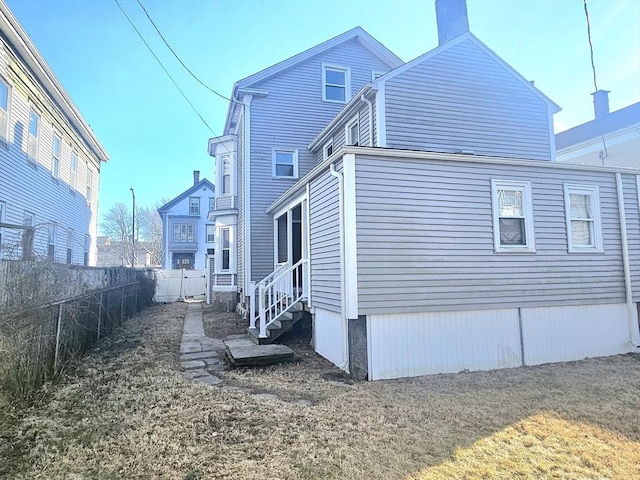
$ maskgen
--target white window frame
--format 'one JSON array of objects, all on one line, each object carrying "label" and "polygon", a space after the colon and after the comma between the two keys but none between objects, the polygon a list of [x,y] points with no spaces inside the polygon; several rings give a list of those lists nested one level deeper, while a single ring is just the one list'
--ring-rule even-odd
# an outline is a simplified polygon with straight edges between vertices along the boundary
[{"label": "white window frame", "polygon": [[[323,153],[323,159],[325,159],[325,160],[331,156],[334,152],[334,143],[333,139],[331,139],[323,145],[322,149]],[[331,153],[328,152],[329,148],[332,150]]]},{"label": "white window frame", "polygon": [[[534,221],[532,203],[531,183],[528,181],[523,181],[496,179],[491,179],[492,214],[493,220],[494,252],[499,253],[535,253],[535,242]],[[500,241],[500,223],[498,195],[498,190],[513,190],[520,191],[522,196],[522,205],[525,229],[525,239],[526,243],[523,245],[502,245]]]},{"label": "white window frame", "polygon": [[[61,136],[54,131],[52,139],[52,147],[51,170],[51,174],[54,179],[59,179],[60,173],[60,161],[62,154],[62,140]],[[58,141],[58,153],[55,149],[56,142],[56,138]]]},{"label": "white window frame", "polygon": [[206,224],[205,237],[206,244],[207,243],[215,243],[215,224]]},{"label": "white window frame", "polygon": [[215,210],[215,197],[209,197],[209,212],[211,212]]},{"label": "white window frame", "polygon": [[91,205],[92,201],[92,194],[93,188],[92,190],[93,178],[93,172],[88,164],[87,165],[86,187],[86,201],[88,205]]},{"label": "white window frame", "polygon": [[[31,107],[29,113],[28,129],[27,154],[27,158],[34,163],[38,163],[39,145],[40,141],[39,141],[41,130],[41,115]],[[36,118],[36,131],[35,135],[32,135],[31,130],[31,119],[32,113]],[[33,155],[30,154],[30,145],[32,141],[33,137],[34,148],[33,146]]]},{"label": "white window frame", "polygon": [[69,186],[71,191],[75,192],[77,181],[78,156],[77,152],[72,151],[70,159],[70,173]]},{"label": "white window frame", "polygon": [[[217,235],[218,244],[216,250],[216,261],[217,267],[216,271],[222,273],[231,273],[235,272],[235,261],[233,253],[234,249],[233,232],[233,227],[225,225],[217,228]],[[223,259],[225,250],[228,251],[229,264],[227,269],[223,268]],[[227,247],[224,246],[224,232],[228,232],[228,237],[229,243]]]},{"label": "white window frame", "polygon": [[49,223],[47,226],[47,251],[46,255],[49,260],[55,260],[56,251],[57,233],[57,225],[54,223]]},{"label": "white window frame", "polygon": [[[604,252],[602,233],[602,229],[599,192],[599,187],[594,185],[581,185],[564,183],[565,220],[566,218],[567,237],[568,253],[581,253],[590,252],[599,253]],[[591,203],[591,210],[592,216],[591,221],[592,227],[591,231],[592,245],[573,245],[572,223],[570,197],[571,194],[584,195],[588,195]],[[574,219],[577,221],[587,221],[587,219]]]},{"label": "white window frame", "polygon": [[11,112],[11,105],[12,87],[4,78],[0,77],[0,82],[6,87],[7,91],[7,102],[6,109],[0,108],[0,114],[6,116],[5,123],[5,128],[0,130],[0,141],[5,143],[5,146],[9,141],[10,124]]},{"label": "white window frame", "polygon": [[196,231],[194,223],[173,223],[173,243],[194,243],[196,238]]},{"label": "white window frame", "polygon": [[[351,71],[350,67],[322,63],[322,100],[326,102],[345,104],[351,99]],[[326,74],[328,70],[343,72],[345,75],[345,100],[338,100],[328,99],[326,96],[326,86],[337,86],[342,87],[341,85],[335,84],[328,84]]]},{"label": "white window frame", "polygon": [[[357,116],[351,119],[345,126],[345,144],[349,146],[359,146],[360,138],[360,132],[359,117]],[[357,143],[354,143],[351,134],[352,128],[357,125],[358,131],[358,136]]]},{"label": "white window frame", "polygon": [[[199,216],[200,214],[200,197],[189,197],[189,204],[188,202],[189,208],[189,215],[195,216]],[[195,201],[194,205],[197,205],[197,211],[192,211],[192,201]]]},{"label": "white window frame", "polygon": [[[232,156],[229,152],[229,154],[224,154],[220,156],[220,196],[226,196],[233,195],[234,188],[233,187],[233,161]],[[228,188],[225,188],[225,177],[228,177]]]},{"label": "white window frame", "polygon": [[73,245],[75,240],[74,233],[73,229],[68,228],[67,233],[67,240],[66,259],[66,263],[68,264],[72,264],[73,262]]},{"label": "white window frame", "polygon": [[[286,179],[298,179],[298,149],[276,148],[272,148],[272,174],[273,178]],[[278,153],[283,153],[292,154],[293,168],[293,176],[284,176],[276,174],[276,159]]]}]

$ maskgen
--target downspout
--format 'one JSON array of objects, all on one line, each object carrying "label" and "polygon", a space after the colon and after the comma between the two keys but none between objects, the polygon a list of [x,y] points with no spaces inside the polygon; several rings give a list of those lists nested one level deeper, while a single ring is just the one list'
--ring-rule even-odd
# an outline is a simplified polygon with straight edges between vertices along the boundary
[{"label": "downspout", "polygon": [[373,104],[369,99],[368,100],[364,94],[361,94],[361,100],[367,103],[368,104],[369,120],[369,146],[373,148]]},{"label": "downspout", "polygon": [[343,364],[338,366],[341,370],[347,369],[349,364],[348,345],[348,325],[346,317],[346,293],[345,270],[345,249],[344,226],[344,182],[343,173],[336,171],[334,162],[330,166],[330,174],[338,179],[339,189],[339,212],[340,234],[340,263],[341,303],[341,317],[343,329]]},{"label": "downspout", "polygon": [[622,182],[621,173],[615,173],[620,226],[621,230],[621,238],[625,288],[626,306],[629,331],[631,344],[636,348],[640,348],[640,340],[638,337],[638,324],[634,320],[634,311],[632,299],[632,294],[630,270],[629,252],[627,234],[623,187]]}]

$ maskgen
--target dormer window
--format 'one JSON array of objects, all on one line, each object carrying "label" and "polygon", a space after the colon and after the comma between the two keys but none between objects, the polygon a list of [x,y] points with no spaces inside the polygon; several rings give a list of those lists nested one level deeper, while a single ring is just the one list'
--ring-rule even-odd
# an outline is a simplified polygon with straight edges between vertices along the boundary
[{"label": "dormer window", "polygon": [[324,145],[323,150],[323,158],[326,159],[330,157],[333,153],[333,140],[330,141]]},{"label": "dormer window", "polygon": [[346,125],[346,135],[347,145],[358,146],[359,144],[359,122],[357,118],[356,118]]},{"label": "dormer window", "polygon": [[323,65],[323,100],[331,102],[346,103],[350,97],[350,71],[348,68],[325,65]]}]

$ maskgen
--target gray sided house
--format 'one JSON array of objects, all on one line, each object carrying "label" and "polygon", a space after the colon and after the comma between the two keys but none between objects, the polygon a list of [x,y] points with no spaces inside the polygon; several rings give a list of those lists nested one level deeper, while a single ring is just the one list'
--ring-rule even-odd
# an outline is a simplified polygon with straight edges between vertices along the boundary
[{"label": "gray sided house", "polygon": [[[33,258],[78,265],[96,265],[96,251],[99,177],[102,164],[110,159],[107,153],[31,40],[4,2],[0,2],[0,259]],[[33,232],[33,242],[23,241],[32,236],[26,232]]]},{"label": "gray sided house", "polygon": [[[261,258],[260,277],[246,276],[240,300],[250,312],[250,331],[259,342],[271,342],[302,307],[313,315],[313,340],[316,351],[354,376],[373,380],[446,372],[513,367],[635,351],[640,341],[637,312],[640,301],[640,170],[562,164],[555,161],[552,115],[560,108],[468,31],[464,1],[436,1],[440,46],[408,63],[372,74],[372,80],[364,83],[293,157],[279,156],[278,131],[270,136],[268,124],[259,132],[232,134],[210,142],[210,153],[216,156],[218,173],[225,173],[220,158],[246,158],[246,150],[253,154],[249,178],[240,160],[238,170],[230,169],[239,230],[248,217],[266,217],[258,238],[251,232],[251,243],[237,250],[238,265]],[[277,184],[275,173],[292,171],[297,178],[276,198],[278,190],[254,192],[250,186]],[[340,95],[340,77],[323,78],[320,95]],[[303,118],[287,125],[290,133],[308,127]],[[272,78],[296,73],[291,64]],[[303,172],[294,159],[310,158]],[[228,125],[232,123],[236,105],[229,110]],[[260,147],[273,155],[259,157]],[[275,112],[273,119],[290,118]],[[322,62],[314,69],[323,72]]]}]

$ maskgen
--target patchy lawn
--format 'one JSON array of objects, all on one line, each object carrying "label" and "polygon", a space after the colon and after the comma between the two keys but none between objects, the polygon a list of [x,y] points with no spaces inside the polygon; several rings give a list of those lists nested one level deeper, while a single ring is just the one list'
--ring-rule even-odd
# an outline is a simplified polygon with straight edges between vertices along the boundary
[{"label": "patchy lawn", "polygon": [[[37,407],[14,409],[0,402],[0,477],[23,479],[135,479],[158,478],[183,479],[416,479],[640,479],[640,355],[630,355],[530,368],[352,384],[325,360],[319,357],[299,338],[290,339],[299,359],[297,363],[258,369],[231,370],[221,374],[225,385],[242,387],[246,393],[225,391],[188,380],[179,368],[178,351],[185,304],[157,305],[128,322],[120,337],[111,339],[76,366],[59,386],[51,386],[47,400]],[[206,330],[217,335],[236,333],[236,317],[227,314],[213,315],[205,308]],[[256,393],[275,393],[281,401],[268,401],[252,396]],[[308,407],[293,403],[302,399],[312,401]]]}]

